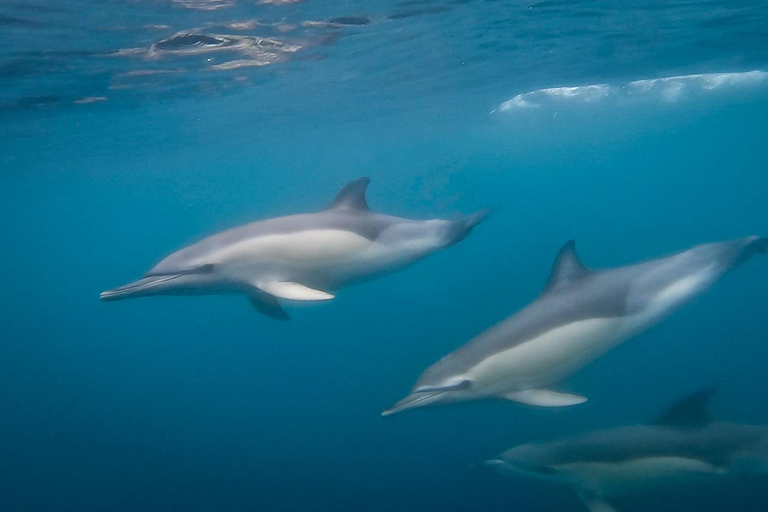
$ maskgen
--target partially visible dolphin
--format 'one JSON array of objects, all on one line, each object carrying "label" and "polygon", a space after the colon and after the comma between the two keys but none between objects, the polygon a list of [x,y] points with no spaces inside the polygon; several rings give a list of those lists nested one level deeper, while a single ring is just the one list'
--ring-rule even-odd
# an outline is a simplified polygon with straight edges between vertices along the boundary
[{"label": "partially visible dolphin", "polygon": [[344,186],[328,207],[319,212],[267,219],[218,233],[171,254],[160,262],[138,281],[101,293],[101,300],[110,301],[153,295],[171,295],[241,293],[247,295],[252,305],[263,314],[282,321],[289,319],[277,300],[320,301],[332,299],[335,291],[351,283],[368,279],[403,268],[439,250],[460,242],[489,212],[483,211],[453,220],[412,220],[375,213],[368,208],[365,195],[370,178],[360,178]]},{"label": "partially visible dolphin", "polygon": [[706,389],[692,394],[677,402],[652,424],[630,426],[592,432],[569,439],[539,444],[533,443],[518,446],[504,452],[500,457],[484,462],[483,466],[506,472],[520,473],[566,483],[575,488],[587,508],[592,512],[616,512],[610,499],[663,487],[702,482],[718,477],[762,474],[768,472],[768,427],[710,421],[706,408],[714,389]]},{"label": "partially visible dolphin", "polygon": [[553,387],[619,343],[657,323],[709,288],[722,276],[768,246],[768,237],[751,236],[728,241],[701,245],[675,255],[639,264],[602,271],[587,270],[577,258],[574,241],[566,242],[556,258],[547,285],[539,298],[516,314],[481,334],[428,368],[420,377],[409,395],[384,412],[385,416],[407,409],[441,403],[448,403],[494,397],[536,406],[555,407],[575,405],[586,401],[585,397],[553,391]]}]

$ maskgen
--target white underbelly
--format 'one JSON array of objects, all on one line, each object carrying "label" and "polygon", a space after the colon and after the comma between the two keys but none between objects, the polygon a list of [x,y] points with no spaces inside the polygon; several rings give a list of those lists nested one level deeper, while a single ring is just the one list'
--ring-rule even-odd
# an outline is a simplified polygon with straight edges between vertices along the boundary
[{"label": "white underbelly", "polygon": [[655,487],[668,485],[722,474],[722,470],[704,461],[682,457],[666,456],[640,458],[621,462],[577,462],[557,466],[557,469],[568,475],[568,479],[575,485],[600,491],[604,495],[613,496],[643,491]]},{"label": "white underbelly", "polygon": [[575,322],[547,331],[525,342],[496,354],[485,359],[470,369],[465,376],[473,382],[472,389],[481,394],[494,395],[516,390],[547,387],[568,377],[618,343],[622,337],[622,318],[595,318]]},{"label": "white underbelly", "polygon": [[281,265],[291,267],[303,268],[337,264],[357,257],[372,245],[372,241],[353,232],[341,230],[309,230],[293,233],[267,235],[244,240],[221,248],[207,257],[215,265],[238,267],[254,265]]},{"label": "white underbelly", "polygon": [[432,252],[436,247],[428,241],[413,240],[399,244],[382,244],[346,230],[309,230],[294,233],[260,236],[223,247],[206,257],[206,263],[212,263],[218,267],[219,271],[235,279],[250,281],[267,279],[288,280],[300,282],[306,278],[314,282],[323,282],[339,286],[358,279],[400,268]]}]

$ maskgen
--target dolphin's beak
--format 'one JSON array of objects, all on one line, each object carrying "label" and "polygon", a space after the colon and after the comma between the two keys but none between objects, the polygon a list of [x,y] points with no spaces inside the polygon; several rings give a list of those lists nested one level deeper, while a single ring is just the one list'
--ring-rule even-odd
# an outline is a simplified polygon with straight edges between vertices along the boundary
[{"label": "dolphin's beak", "polygon": [[479,461],[472,464],[472,467],[477,469],[495,472],[508,475],[512,474],[532,476],[547,476],[546,472],[531,471],[529,468],[515,464],[499,458],[491,459]]},{"label": "dolphin's beak", "polygon": [[151,294],[154,288],[160,285],[181,277],[183,274],[173,274],[169,275],[163,275],[149,276],[123,286],[102,292],[99,299],[106,301],[113,301]]},{"label": "dolphin's beak", "polygon": [[502,470],[508,468],[508,464],[500,459],[492,459],[488,460],[484,460],[473,463],[472,467],[480,469],[485,469]]},{"label": "dolphin's beak", "polygon": [[382,418],[398,413],[407,409],[425,406],[434,402],[446,392],[444,391],[432,391],[428,392],[413,392],[381,413]]}]

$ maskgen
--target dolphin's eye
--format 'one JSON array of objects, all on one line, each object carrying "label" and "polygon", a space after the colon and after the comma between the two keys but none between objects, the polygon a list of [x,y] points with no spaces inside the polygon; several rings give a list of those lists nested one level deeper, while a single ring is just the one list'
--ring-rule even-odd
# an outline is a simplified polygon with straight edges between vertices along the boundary
[{"label": "dolphin's eye", "polygon": [[545,465],[537,465],[539,466],[535,466],[534,470],[538,473],[548,475],[556,473],[556,471],[553,467]]},{"label": "dolphin's eye", "polygon": [[472,382],[471,380],[463,380],[455,384],[451,384],[432,386],[419,386],[412,391],[415,393],[437,393],[463,390],[467,389],[471,386]]},{"label": "dolphin's eye", "polygon": [[215,268],[213,264],[206,264],[197,268],[195,272],[205,274],[211,273],[213,272]]},{"label": "dolphin's eye", "polygon": [[462,382],[457,385],[456,390],[465,390],[471,387],[473,381],[469,380],[463,380]]}]

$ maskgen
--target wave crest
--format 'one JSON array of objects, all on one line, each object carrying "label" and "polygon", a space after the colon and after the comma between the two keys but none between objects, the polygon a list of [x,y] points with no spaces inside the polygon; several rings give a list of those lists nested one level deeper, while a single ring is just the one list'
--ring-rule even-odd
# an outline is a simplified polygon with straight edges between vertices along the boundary
[{"label": "wave crest", "polygon": [[608,98],[647,98],[670,102],[677,101],[692,93],[713,91],[740,86],[752,86],[768,82],[768,72],[757,70],[747,72],[696,74],[638,80],[619,85],[607,84],[597,84],[539,89],[519,94],[501,104],[497,110],[502,112],[522,110],[541,107],[546,105],[577,104],[596,102]]}]

